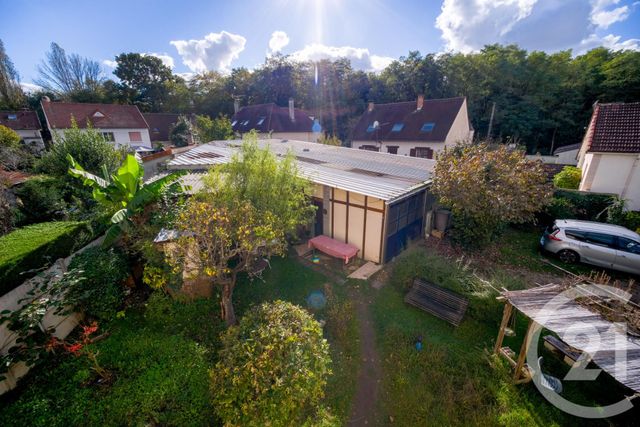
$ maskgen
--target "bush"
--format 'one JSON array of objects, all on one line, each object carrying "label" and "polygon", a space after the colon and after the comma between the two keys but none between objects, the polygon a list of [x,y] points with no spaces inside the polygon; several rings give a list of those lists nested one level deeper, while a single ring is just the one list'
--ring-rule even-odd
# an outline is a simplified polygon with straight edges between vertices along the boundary
[{"label": "bush", "polygon": [[581,192],[573,190],[556,190],[551,203],[547,208],[545,212],[550,218],[548,220],[552,221],[556,219],[573,219],[593,221],[601,220],[605,220],[605,215],[607,211],[613,204],[617,203],[618,199],[615,195],[586,192]]},{"label": "bush", "polygon": [[129,274],[127,260],[123,254],[112,249],[105,249],[96,246],[88,249],[74,256],[68,268],[81,270],[84,280],[79,281],[74,287],[68,290],[67,298],[75,302],[77,309],[91,316],[104,320],[112,320],[123,303],[124,295],[122,283]]},{"label": "bush", "polygon": [[220,360],[211,372],[214,403],[218,414],[224,422],[235,425],[260,426],[268,422],[273,426],[300,425],[323,396],[330,363],[329,346],[323,338],[320,325],[303,309],[287,302],[277,301],[263,304],[249,311],[242,319],[237,327],[231,327],[222,337],[223,348],[220,353]]},{"label": "bush", "polygon": [[68,256],[73,250],[78,249],[90,241],[93,235],[89,226],[84,222],[50,222],[32,225],[18,229],[0,238],[0,296],[19,285],[27,279],[35,275],[36,271],[58,259]]},{"label": "bush", "polygon": [[64,199],[63,191],[61,187],[60,181],[52,177],[41,177],[28,180],[16,189],[16,196],[19,197],[21,204],[20,211],[22,215],[22,224],[28,224],[56,220],[64,218],[67,205]]},{"label": "bush", "polygon": [[555,175],[553,179],[553,182],[556,188],[572,189],[577,190],[579,187],[581,180],[581,171],[579,168],[572,166],[564,166],[562,171]]}]

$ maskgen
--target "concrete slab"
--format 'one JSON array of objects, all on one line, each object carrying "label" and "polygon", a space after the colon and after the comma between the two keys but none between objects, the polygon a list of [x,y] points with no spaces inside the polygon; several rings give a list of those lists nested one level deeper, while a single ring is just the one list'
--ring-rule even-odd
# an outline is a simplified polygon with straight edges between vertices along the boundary
[{"label": "concrete slab", "polygon": [[360,280],[367,280],[373,275],[382,269],[382,265],[376,264],[370,261],[349,275],[348,278]]}]

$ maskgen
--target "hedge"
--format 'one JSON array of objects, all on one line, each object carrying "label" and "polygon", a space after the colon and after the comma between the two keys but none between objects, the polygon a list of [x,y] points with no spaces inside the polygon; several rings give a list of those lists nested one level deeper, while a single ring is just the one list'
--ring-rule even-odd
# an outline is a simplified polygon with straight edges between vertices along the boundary
[{"label": "hedge", "polygon": [[89,224],[85,222],[46,222],[32,225],[18,229],[0,238],[0,296],[5,294],[36,274],[38,270],[52,263],[57,259],[70,255],[73,251],[82,247],[92,239],[94,234]]},{"label": "hedge", "polygon": [[594,221],[606,221],[606,210],[617,198],[615,195],[609,194],[585,192],[574,190],[560,189],[556,189],[551,204],[547,207],[545,212],[548,217],[543,219],[544,223],[549,223],[556,219],[572,219]]}]

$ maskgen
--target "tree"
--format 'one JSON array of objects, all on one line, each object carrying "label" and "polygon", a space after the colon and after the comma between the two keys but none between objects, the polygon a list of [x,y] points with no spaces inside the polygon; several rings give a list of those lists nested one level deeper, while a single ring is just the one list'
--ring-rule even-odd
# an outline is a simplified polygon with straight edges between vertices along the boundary
[{"label": "tree", "polygon": [[464,244],[480,246],[489,243],[505,223],[520,223],[533,220],[535,214],[549,202],[551,195],[551,190],[541,163],[528,161],[520,151],[511,150],[504,146],[491,146],[485,143],[470,145],[460,145],[451,150],[446,150],[440,153],[434,170],[433,189],[442,204],[450,208],[454,217],[455,237]]},{"label": "tree", "polygon": [[13,63],[6,53],[4,45],[0,38],[0,110],[5,109],[16,109],[24,106],[25,97],[19,82],[19,75],[14,66]]},{"label": "tree", "polygon": [[145,111],[162,111],[169,92],[167,85],[175,80],[170,68],[165,65],[162,60],[154,56],[146,55],[142,55],[138,53],[123,53],[115,58],[117,65],[113,73],[120,79],[123,96],[128,102],[136,104]]},{"label": "tree", "polygon": [[2,125],[0,125],[0,167],[9,170],[25,169],[31,165],[33,158],[31,154],[25,150],[23,146],[20,144],[21,138],[16,132],[9,128]]},{"label": "tree", "polygon": [[105,171],[103,179],[85,170],[72,156],[68,155],[69,166],[68,173],[74,177],[83,179],[83,184],[92,188],[92,194],[94,199],[106,208],[107,212],[112,215],[110,219],[110,226],[105,235],[103,246],[108,247],[117,241],[123,234],[131,230],[135,216],[141,212],[148,204],[158,199],[165,190],[174,189],[179,187],[178,179],[185,171],[176,172],[145,185],[143,181],[144,170],[133,155],[127,155],[122,165],[117,169],[116,173],[110,176]]},{"label": "tree", "polygon": [[45,60],[38,66],[39,78],[35,80],[36,84],[42,87],[44,91],[51,92],[64,99],[82,102],[99,102],[101,98],[101,86],[104,80],[100,64],[96,61],[75,54],[67,55],[64,49],[55,43],[51,43],[50,50],[46,55]]},{"label": "tree", "polygon": [[226,425],[261,426],[266,425],[279,426],[302,425],[323,396],[327,377],[330,373],[330,361],[329,346],[323,337],[320,325],[308,312],[288,302],[276,301],[272,303],[265,303],[251,310],[243,317],[238,327],[229,328],[222,337],[222,348],[219,361],[211,373],[214,404],[217,413]]},{"label": "tree", "polygon": [[177,147],[184,147],[188,145],[193,139],[194,130],[192,125],[190,121],[186,116],[180,115],[177,121],[172,128],[169,135],[169,138],[173,145]]},{"label": "tree", "polygon": [[69,165],[68,156],[70,155],[90,172],[96,174],[102,174],[104,170],[109,174],[115,171],[124,157],[124,149],[116,149],[112,143],[105,140],[101,133],[94,129],[90,124],[84,129],[78,128],[77,123],[72,119],[72,127],[62,134],[54,132],[54,142],[50,151],[46,152],[35,167],[41,172],[59,177],[67,177]]},{"label": "tree", "polygon": [[310,183],[299,177],[294,157],[290,155],[278,160],[268,149],[258,148],[254,133],[244,143],[239,153],[232,158],[231,162],[212,171],[206,179],[204,191],[189,201],[177,222],[182,235],[178,240],[176,249],[169,261],[179,270],[196,277],[206,277],[221,289],[221,316],[229,326],[236,323],[232,299],[237,276],[241,272],[251,273],[256,262],[274,255],[284,255],[287,243],[287,233],[294,233],[299,226],[310,222],[315,208],[310,202]]},{"label": "tree", "polygon": [[579,188],[582,176],[582,172],[579,168],[572,166],[564,166],[562,171],[555,175],[553,179],[554,186],[558,188],[569,189],[577,189]]},{"label": "tree", "polygon": [[231,122],[227,116],[221,114],[213,120],[209,117],[204,115],[196,115],[196,124],[195,124],[200,142],[205,143],[210,141],[231,139],[233,136],[233,132]]}]

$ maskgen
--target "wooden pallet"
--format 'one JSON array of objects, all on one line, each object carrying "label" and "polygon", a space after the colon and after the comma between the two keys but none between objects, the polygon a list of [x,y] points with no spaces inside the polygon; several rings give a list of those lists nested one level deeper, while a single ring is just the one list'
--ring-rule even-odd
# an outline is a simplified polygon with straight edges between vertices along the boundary
[{"label": "wooden pallet", "polygon": [[450,290],[441,287],[419,278],[415,278],[412,287],[405,297],[405,302],[421,309],[454,325],[458,326],[462,320],[468,306],[468,300],[462,296]]}]

